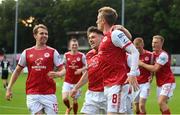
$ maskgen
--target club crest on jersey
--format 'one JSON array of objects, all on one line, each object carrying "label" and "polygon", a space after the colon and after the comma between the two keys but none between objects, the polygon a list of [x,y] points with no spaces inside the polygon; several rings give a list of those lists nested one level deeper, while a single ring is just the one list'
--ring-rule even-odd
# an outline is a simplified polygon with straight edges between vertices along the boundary
[{"label": "club crest on jersey", "polygon": [[45,57],[47,58],[51,56],[50,55],[49,53],[45,53],[44,56]]},{"label": "club crest on jersey", "polygon": [[33,54],[30,54],[29,57],[32,58],[33,56]]},{"label": "club crest on jersey", "polygon": [[75,60],[80,61],[80,57],[76,57],[78,58]]},{"label": "club crest on jersey", "polygon": [[145,61],[149,61],[149,57],[147,55],[145,58]]},{"label": "club crest on jersey", "polygon": [[107,40],[107,36],[105,36],[102,41],[105,42]]}]

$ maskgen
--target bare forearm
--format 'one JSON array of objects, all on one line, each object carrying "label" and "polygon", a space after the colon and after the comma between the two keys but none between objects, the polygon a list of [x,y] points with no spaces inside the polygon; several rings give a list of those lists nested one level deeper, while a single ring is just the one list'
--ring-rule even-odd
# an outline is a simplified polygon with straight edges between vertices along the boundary
[{"label": "bare forearm", "polygon": [[75,89],[78,89],[84,85],[88,82],[88,72],[86,71],[83,75],[79,81],[75,86]]},{"label": "bare forearm", "polygon": [[17,66],[15,70],[12,74],[11,78],[9,82],[9,84],[7,88],[10,89],[12,89],[12,87],[16,81],[20,74],[22,69],[24,69],[19,66]]}]

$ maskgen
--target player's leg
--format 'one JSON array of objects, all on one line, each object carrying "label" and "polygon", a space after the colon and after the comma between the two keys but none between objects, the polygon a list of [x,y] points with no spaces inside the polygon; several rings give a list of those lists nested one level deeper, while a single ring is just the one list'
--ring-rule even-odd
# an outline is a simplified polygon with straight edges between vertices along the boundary
[{"label": "player's leg", "polygon": [[174,83],[168,83],[163,85],[161,86],[163,87],[158,87],[158,103],[160,107],[160,109],[163,115],[164,114],[170,114],[171,113],[169,107],[167,103],[169,98],[173,96],[173,92],[176,86],[176,84]]},{"label": "player's leg", "polygon": [[81,110],[81,113],[92,115],[91,114],[95,115],[93,114],[107,114],[106,109],[107,111],[107,104],[106,97],[105,97],[103,92],[96,92],[88,90],[86,93],[85,97],[85,101]]},{"label": "player's leg", "polygon": [[[74,114],[77,114],[78,110],[78,99],[81,95],[81,89],[79,89],[77,93],[73,99],[73,108],[72,106]],[[71,89],[72,91],[72,89],[75,85],[75,83]]]},{"label": "player's leg", "polygon": [[67,108],[66,110],[66,114],[70,114],[71,109],[72,109],[70,105],[70,102],[68,96],[69,98],[69,92],[71,91],[71,87],[73,87],[70,85],[73,85],[65,82],[63,83],[62,92],[62,98],[63,102]]},{"label": "player's leg", "polygon": [[5,89],[8,85],[7,78],[8,80],[8,71],[2,71],[2,78],[3,86]]},{"label": "player's leg", "polygon": [[141,92],[140,93],[139,106],[140,114],[146,114],[145,104],[146,104],[147,97],[149,96],[150,88],[150,83],[148,82],[140,85]]},{"label": "player's leg", "polygon": [[120,92],[121,86],[119,85],[113,85],[115,86],[108,87],[104,87],[104,95],[106,96],[107,100],[107,114],[117,114],[119,111],[119,107],[120,103],[119,105],[120,97]]},{"label": "player's leg", "polygon": [[52,94],[48,95],[40,95],[40,103],[43,104],[44,108],[45,115],[46,113],[47,115],[50,114],[48,115],[53,114],[54,115],[58,113],[58,104],[57,99],[55,94]]},{"label": "player's leg", "polygon": [[33,114],[43,114],[43,106],[40,102],[39,104],[39,95],[27,95],[26,98],[27,107],[29,111]]}]

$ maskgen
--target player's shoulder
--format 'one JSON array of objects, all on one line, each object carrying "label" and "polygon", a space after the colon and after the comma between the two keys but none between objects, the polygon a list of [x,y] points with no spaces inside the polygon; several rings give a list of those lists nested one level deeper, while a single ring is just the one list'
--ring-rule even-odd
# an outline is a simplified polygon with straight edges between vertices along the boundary
[{"label": "player's shoulder", "polygon": [[56,49],[52,47],[48,46],[47,47],[48,50],[52,50],[55,51]]},{"label": "player's shoulder", "polygon": [[96,54],[97,54],[95,50],[93,49],[90,50],[90,51],[86,53],[86,57],[91,57],[95,55]]},{"label": "player's shoulder", "polygon": [[86,55],[82,52],[78,51],[78,54],[81,55]]},{"label": "player's shoulder", "polygon": [[119,37],[124,36],[124,33],[122,31],[118,30],[114,30],[111,32],[111,36],[121,36]]},{"label": "player's shoulder", "polygon": [[163,50],[163,51],[160,52],[159,56],[164,57],[169,57],[168,53],[167,52]]}]

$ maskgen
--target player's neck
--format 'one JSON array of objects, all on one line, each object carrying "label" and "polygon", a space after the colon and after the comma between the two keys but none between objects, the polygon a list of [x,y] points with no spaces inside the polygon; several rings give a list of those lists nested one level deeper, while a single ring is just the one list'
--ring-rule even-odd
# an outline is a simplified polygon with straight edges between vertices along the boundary
[{"label": "player's neck", "polygon": [[73,55],[77,54],[78,51],[71,51],[72,56]]},{"label": "player's neck", "polygon": [[157,50],[153,51],[157,54],[161,53],[162,51],[162,49]]},{"label": "player's neck", "polygon": [[45,43],[44,45],[37,44],[35,45],[35,49],[45,49],[47,47]]},{"label": "player's neck", "polygon": [[110,31],[111,30],[111,26],[107,25],[104,25],[103,33],[106,33]]}]

